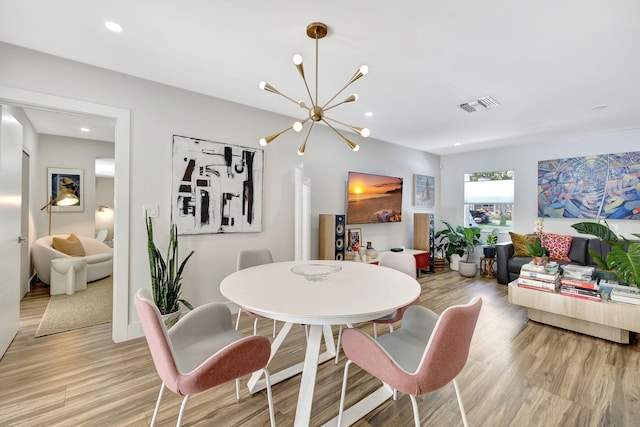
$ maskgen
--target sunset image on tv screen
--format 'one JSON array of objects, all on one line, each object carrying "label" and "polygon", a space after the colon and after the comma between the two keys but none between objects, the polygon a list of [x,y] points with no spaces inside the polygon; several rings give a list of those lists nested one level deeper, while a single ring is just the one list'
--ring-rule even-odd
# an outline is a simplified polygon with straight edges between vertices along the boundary
[{"label": "sunset image on tv screen", "polygon": [[403,178],[354,172],[349,172],[348,181],[347,224],[359,224],[389,222],[401,222]]}]

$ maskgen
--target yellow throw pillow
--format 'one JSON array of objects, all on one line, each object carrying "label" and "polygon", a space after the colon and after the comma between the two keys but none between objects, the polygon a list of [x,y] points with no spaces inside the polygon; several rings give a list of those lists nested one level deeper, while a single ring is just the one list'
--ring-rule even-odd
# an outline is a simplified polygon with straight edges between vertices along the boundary
[{"label": "yellow throw pillow", "polygon": [[81,242],[75,234],[71,233],[67,239],[58,238],[53,236],[52,243],[53,248],[61,252],[70,256],[79,257],[87,256],[83,246]]},{"label": "yellow throw pillow", "polygon": [[532,256],[528,252],[526,248],[526,243],[528,242],[535,243],[536,236],[530,236],[518,234],[513,232],[509,232],[514,249],[514,257],[525,257]]}]

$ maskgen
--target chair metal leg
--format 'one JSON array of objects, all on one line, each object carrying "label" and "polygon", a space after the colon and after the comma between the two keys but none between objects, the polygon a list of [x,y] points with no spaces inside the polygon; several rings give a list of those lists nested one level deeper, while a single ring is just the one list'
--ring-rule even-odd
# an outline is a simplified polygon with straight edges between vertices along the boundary
[{"label": "chair metal leg", "polygon": [[159,409],[165,387],[165,385],[163,381],[158,396],[157,401],[152,418],[150,426],[153,427],[155,424],[156,419]]},{"label": "chair metal leg", "polygon": [[239,307],[238,309],[238,313],[235,328],[237,331],[239,328],[240,317],[242,312],[242,311]]},{"label": "chair metal leg", "polygon": [[240,399],[240,379],[238,378],[237,377],[235,381],[236,393],[236,398],[238,402]]},{"label": "chair metal leg", "polygon": [[374,334],[374,338],[377,338],[377,324],[375,323],[373,323]]},{"label": "chair metal leg", "polygon": [[274,320],[273,323],[273,328],[272,337],[275,338],[276,336],[276,320]]},{"label": "chair metal leg", "polygon": [[342,419],[344,411],[344,404],[346,392],[348,373],[349,367],[353,361],[348,360],[345,365],[341,395],[338,418],[337,421],[337,427],[341,427],[342,423]]},{"label": "chair metal leg", "polygon": [[270,380],[269,372],[268,372],[267,368],[263,368],[262,370],[264,373],[267,392],[269,411],[271,427],[275,427],[275,417],[273,403],[271,387]]},{"label": "chair metal leg", "polygon": [[420,422],[419,412],[418,409],[416,397],[414,395],[410,395],[411,400],[413,409],[414,417],[415,427],[421,427]]},{"label": "chair metal leg", "polygon": [[339,356],[341,345],[341,338],[343,325],[340,325],[339,330],[337,341],[336,348],[335,364],[338,364],[339,360]]},{"label": "chair metal leg", "polygon": [[257,334],[257,328],[258,318],[255,318],[254,323],[254,328],[253,335],[256,336]]},{"label": "chair metal leg", "polygon": [[184,415],[184,410],[186,407],[187,402],[190,396],[191,395],[185,395],[185,396],[181,405],[179,414],[178,419],[176,425],[176,427],[181,427],[182,423],[183,413]]},{"label": "chair metal leg", "polygon": [[453,382],[460,410],[463,422],[464,427],[468,427],[468,422],[466,416],[466,414],[461,397],[461,394],[456,380],[454,377]]}]

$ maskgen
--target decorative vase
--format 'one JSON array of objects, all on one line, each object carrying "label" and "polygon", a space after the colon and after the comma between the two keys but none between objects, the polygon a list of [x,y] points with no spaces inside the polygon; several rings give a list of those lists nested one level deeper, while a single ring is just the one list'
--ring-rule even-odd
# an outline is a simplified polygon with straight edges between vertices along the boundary
[{"label": "decorative vase", "polygon": [[459,267],[459,263],[461,258],[461,256],[457,254],[452,254],[449,261],[450,263],[450,269],[456,271],[458,271]]},{"label": "decorative vase", "polygon": [[460,261],[459,264],[459,274],[465,277],[475,277],[475,276],[477,272],[477,264],[474,262]]},{"label": "decorative vase", "polygon": [[534,256],[533,259],[533,264],[536,265],[543,266],[548,262],[549,258],[548,256],[544,256],[538,257]]},{"label": "decorative vase", "polygon": [[366,252],[366,256],[370,259],[376,259],[378,255],[378,252],[372,246],[370,241],[368,242],[367,243]]},{"label": "decorative vase", "polygon": [[179,310],[174,312],[163,315],[161,315],[162,318],[166,328],[169,329],[174,325],[175,325],[181,316],[182,312],[183,311]]}]

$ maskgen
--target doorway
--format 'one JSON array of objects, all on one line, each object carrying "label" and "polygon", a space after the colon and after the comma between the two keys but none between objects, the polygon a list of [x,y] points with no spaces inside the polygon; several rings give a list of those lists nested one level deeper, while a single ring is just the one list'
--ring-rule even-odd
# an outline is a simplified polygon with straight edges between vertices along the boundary
[{"label": "doorway", "polygon": [[[114,196],[116,209],[114,216],[114,238],[113,295],[113,308],[112,337],[115,342],[126,341],[129,337],[128,324],[129,300],[128,290],[129,276],[129,249],[128,245],[129,237],[129,159],[130,137],[130,112],[126,110],[78,100],[7,87],[0,85],[0,102],[18,107],[29,107],[69,113],[115,119],[116,120],[114,149],[115,155],[115,183]],[[32,211],[38,207],[31,207]]]}]

